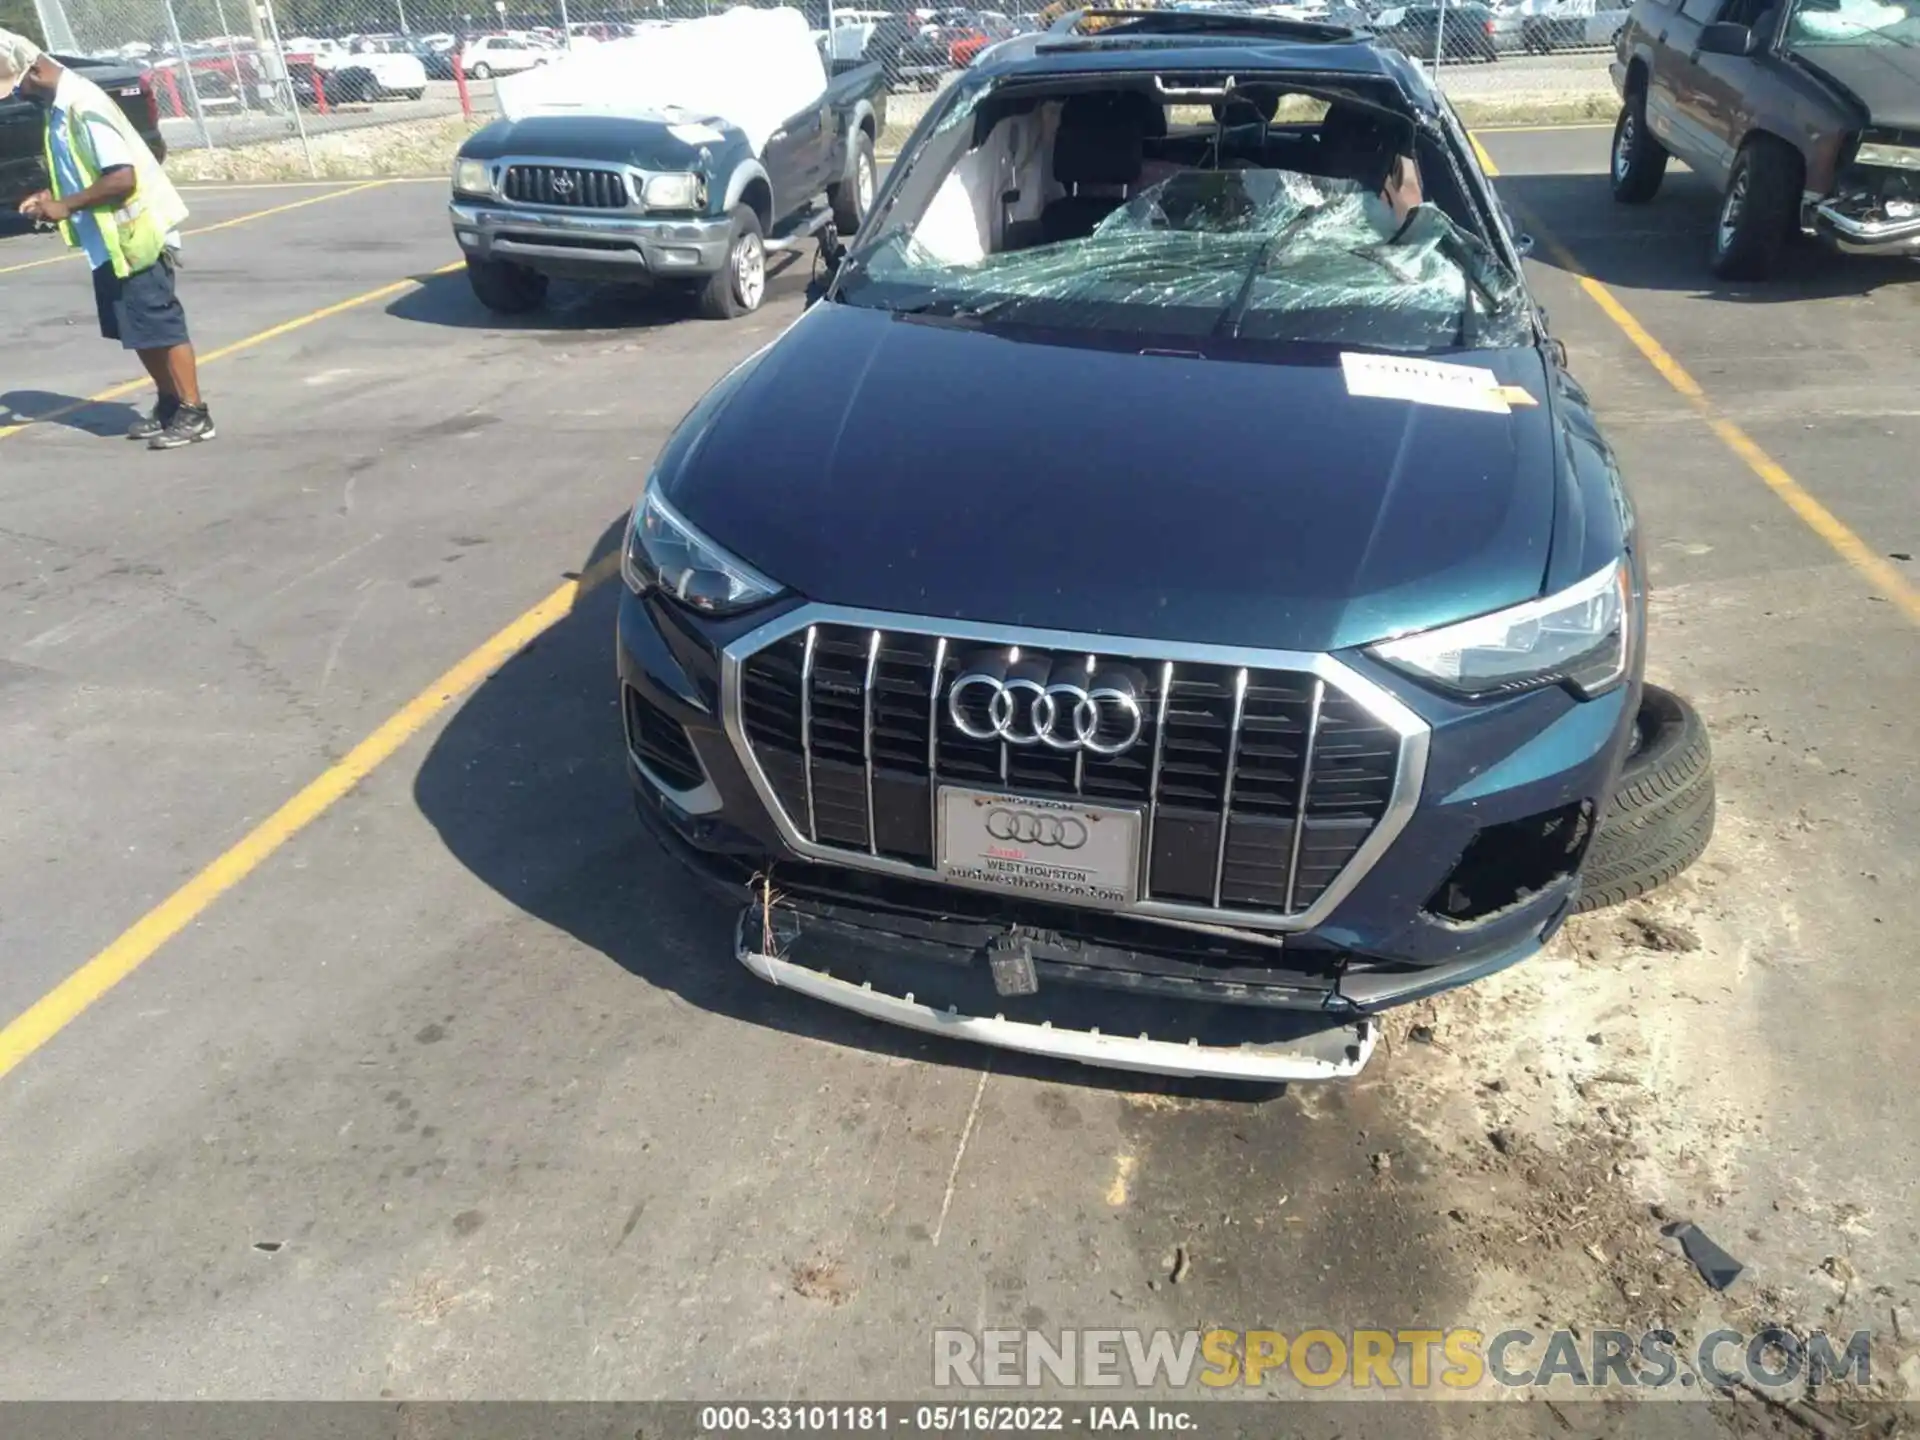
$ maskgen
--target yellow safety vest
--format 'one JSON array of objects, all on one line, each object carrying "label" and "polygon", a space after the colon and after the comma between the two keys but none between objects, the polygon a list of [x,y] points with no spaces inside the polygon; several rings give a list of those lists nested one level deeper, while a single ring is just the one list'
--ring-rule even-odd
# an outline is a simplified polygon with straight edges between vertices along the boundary
[{"label": "yellow safety vest", "polygon": [[[100,120],[112,125],[125,139],[134,158],[135,190],[120,207],[91,209],[115,274],[122,278],[152,266],[161,257],[168,236],[188,215],[187,207],[123,111],[94,83],[68,70],[60,83],[76,97],[67,108],[68,143],[82,179],[81,190],[93,185],[101,173],[87,121]],[[56,198],[62,198],[50,126],[44,143],[47,169]],[[80,242],[71,221],[62,221],[59,229],[68,246],[79,248]]]}]

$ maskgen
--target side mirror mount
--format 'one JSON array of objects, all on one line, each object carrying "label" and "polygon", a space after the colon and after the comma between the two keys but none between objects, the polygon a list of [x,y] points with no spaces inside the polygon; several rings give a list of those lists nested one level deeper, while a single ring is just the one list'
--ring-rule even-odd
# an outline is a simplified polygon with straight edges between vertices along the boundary
[{"label": "side mirror mount", "polygon": [[1754,54],[1758,48],[1755,33],[1750,27],[1736,23],[1723,21],[1709,24],[1702,30],[1698,48],[1700,53],[1744,57]]},{"label": "side mirror mount", "polygon": [[1517,255],[1523,259],[1530,257],[1536,248],[1535,238],[1531,234],[1523,233],[1517,233],[1512,236],[1512,242]]}]

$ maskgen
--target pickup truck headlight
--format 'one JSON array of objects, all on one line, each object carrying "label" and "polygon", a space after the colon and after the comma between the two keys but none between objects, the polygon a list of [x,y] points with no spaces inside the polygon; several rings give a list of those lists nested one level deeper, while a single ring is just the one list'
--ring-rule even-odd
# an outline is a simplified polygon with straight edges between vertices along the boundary
[{"label": "pickup truck headlight", "polygon": [[664,173],[648,176],[644,182],[642,198],[646,208],[668,210],[688,210],[704,208],[705,201],[703,179],[694,173]]},{"label": "pickup truck headlight", "polygon": [[696,610],[713,615],[730,615],[778,597],[784,588],[702,536],[650,488],[636,507],[627,535],[622,567],[624,580],[637,596],[658,589]]},{"label": "pickup truck headlight", "polygon": [[490,166],[485,160],[461,158],[456,161],[453,173],[453,189],[459,192],[486,195],[491,195],[493,191]]},{"label": "pickup truck headlight", "polygon": [[1561,592],[1487,615],[1375,645],[1370,653],[1392,666],[1455,695],[1472,698],[1511,694],[1561,683],[1570,684],[1581,696],[1594,696],[1620,681],[1629,659],[1630,581],[1625,561],[1617,561]]},{"label": "pickup truck headlight", "polygon": [[1856,163],[1862,165],[1920,171],[1920,147],[1882,142],[1867,141],[1860,145],[1856,153]]}]

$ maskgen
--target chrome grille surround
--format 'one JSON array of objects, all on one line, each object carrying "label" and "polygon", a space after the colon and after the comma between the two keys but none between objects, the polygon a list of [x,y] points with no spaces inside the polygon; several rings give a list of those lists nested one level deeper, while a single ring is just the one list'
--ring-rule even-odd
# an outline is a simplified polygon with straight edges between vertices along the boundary
[{"label": "chrome grille surround", "polygon": [[[1312,719],[1299,785],[1303,799],[1310,784],[1324,699],[1338,694],[1398,739],[1391,789],[1380,815],[1344,866],[1305,908],[1282,912],[1146,897],[1110,909],[1134,917],[1285,932],[1310,930],[1323,923],[1393,844],[1417,808],[1427,767],[1430,726],[1391,692],[1329,654],[1187,643],[919,617],[818,603],[804,603],[739,637],[722,651],[722,713],[727,735],[786,847],[804,859],[920,881],[959,885],[936,868],[878,853],[870,819],[864,845],[818,843],[808,816],[796,821],[782,802],[747,732],[742,698],[747,665],[753,656],[803,632],[809,673],[818,627],[829,626],[873,632],[869,656],[877,658],[885,633],[938,641],[929,713],[929,795],[936,805],[942,780],[933,766],[939,727],[940,664],[960,646],[1017,647],[1126,660],[1161,669],[1150,798],[1143,824],[1142,891],[1150,888],[1153,828],[1160,806],[1161,752],[1173,675],[1180,664],[1239,670],[1232,741],[1237,756],[1248,671],[1291,672],[1314,679]],[[862,700],[868,806],[872,803],[871,679]],[[1309,827],[1296,817],[1287,885],[1289,908],[1299,868],[1299,841]],[[803,743],[811,754],[812,690],[802,679]],[[1230,791],[1219,822],[1222,846],[1231,823]],[[807,804],[811,808],[814,764],[806,762]],[[1223,861],[1216,856],[1214,894],[1220,891]],[[1227,777],[1230,786],[1235,760],[1229,759]],[[981,886],[988,893],[1007,893],[994,886]],[[1089,794],[1091,804],[1113,803]]]}]

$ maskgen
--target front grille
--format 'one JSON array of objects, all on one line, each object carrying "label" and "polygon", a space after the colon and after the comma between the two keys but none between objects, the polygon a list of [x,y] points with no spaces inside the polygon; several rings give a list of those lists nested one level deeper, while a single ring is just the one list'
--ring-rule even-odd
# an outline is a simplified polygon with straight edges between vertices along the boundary
[{"label": "front grille", "polygon": [[[1141,807],[1145,834],[1141,903],[1286,917],[1302,914],[1330,890],[1396,799],[1403,733],[1322,674],[1301,670],[998,646],[934,634],[823,623],[793,630],[739,661],[737,727],[789,826],[823,857],[935,869],[937,789],[951,785]],[[969,738],[948,711],[949,692],[961,675],[983,669],[1090,687],[1100,677],[1124,673],[1138,700],[1143,724],[1135,742],[1118,756]]]},{"label": "front grille", "polygon": [[517,164],[507,167],[501,192],[506,200],[540,205],[590,209],[626,209],[632,202],[625,175],[615,171],[577,167]]}]

